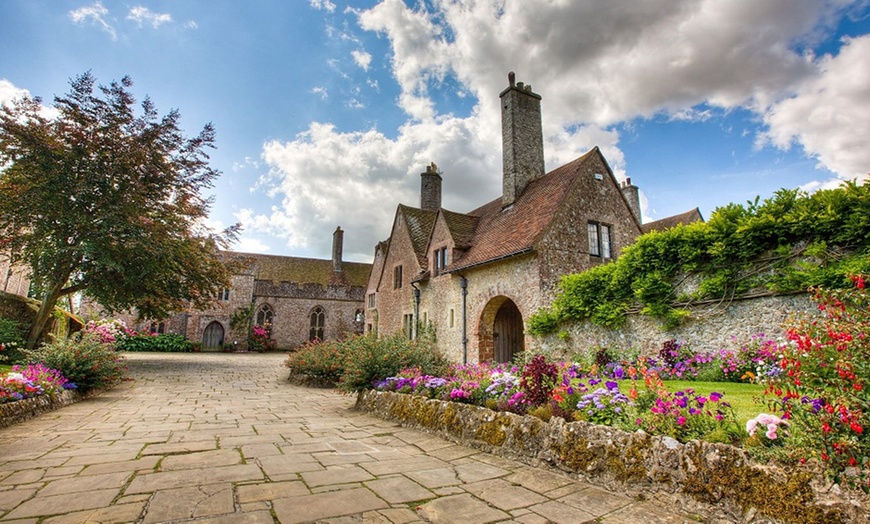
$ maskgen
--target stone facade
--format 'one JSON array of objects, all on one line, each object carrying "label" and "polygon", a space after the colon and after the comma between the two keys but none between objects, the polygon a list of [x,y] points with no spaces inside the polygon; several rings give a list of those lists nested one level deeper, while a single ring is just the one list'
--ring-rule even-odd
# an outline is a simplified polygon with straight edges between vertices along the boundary
[{"label": "stone facade", "polygon": [[637,187],[628,182],[620,184],[597,147],[573,161],[544,174],[540,96],[509,75],[510,86],[501,93],[503,144],[503,195],[466,214],[442,209],[440,199],[442,178],[433,163],[421,176],[421,208],[398,205],[390,236],[376,247],[374,267],[367,289],[367,330],[385,334],[403,330],[410,339],[419,335],[420,331],[434,332],[437,346],[455,361],[472,362],[491,360],[505,361],[531,344],[523,327],[531,314],[551,303],[560,277],[611,261],[642,232]]},{"label": "stone facade", "polygon": [[343,233],[339,227],[334,235],[333,256],[331,260],[232,252],[222,252],[225,260],[235,262],[240,268],[232,278],[230,287],[221,292],[210,308],[202,310],[192,309],[158,321],[138,319],[134,312],[123,315],[113,315],[140,331],[148,330],[182,334],[192,341],[201,342],[204,350],[247,349],[247,328],[232,329],[231,320],[239,311],[251,311],[251,324],[268,325],[277,349],[293,350],[313,339],[339,339],[363,331],[365,286],[371,270],[371,264],[345,262],[341,260]]},{"label": "stone facade", "polygon": [[24,297],[27,297],[30,285],[30,280],[28,272],[25,267],[14,265],[6,254],[0,253],[0,285],[0,291]]}]

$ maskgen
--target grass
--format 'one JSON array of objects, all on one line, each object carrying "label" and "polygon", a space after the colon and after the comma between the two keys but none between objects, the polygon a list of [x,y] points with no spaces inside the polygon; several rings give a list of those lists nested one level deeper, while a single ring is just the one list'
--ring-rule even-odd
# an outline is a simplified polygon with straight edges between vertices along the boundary
[{"label": "grass", "polygon": [[12,365],[0,364],[0,375],[3,375],[11,371]]}]

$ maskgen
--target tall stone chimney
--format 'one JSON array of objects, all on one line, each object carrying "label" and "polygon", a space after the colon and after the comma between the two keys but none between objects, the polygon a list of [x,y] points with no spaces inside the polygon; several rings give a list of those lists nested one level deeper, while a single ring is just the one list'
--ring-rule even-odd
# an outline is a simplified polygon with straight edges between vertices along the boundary
[{"label": "tall stone chimney", "polygon": [[627,177],[625,181],[621,185],[621,189],[632,212],[639,223],[642,222],[639,197],[639,188],[631,183],[630,177]]},{"label": "tall stone chimney", "polygon": [[420,208],[427,211],[438,211],[441,207],[441,194],[442,178],[438,172],[436,164],[434,162],[427,166],[425,172],[421,174]]},{"label": "tall stone chimney", "polygon": [[502,111],[503,163],[503,190],[502,203],[503,207],[511,205],[520,195],[528,183],[544,174],[544,161],[541,110],[541,96],[533,92],[530,85],[515,82],[515,72],[509,72],[509,86],[500,95]]},{"label": "tall stone chimney", "polygon": [[343,239],[343,232],[339,225],[336,229],[333,235],[333,243],[332,256],[333,268],[335,272],[342,272],[342,261]]}]

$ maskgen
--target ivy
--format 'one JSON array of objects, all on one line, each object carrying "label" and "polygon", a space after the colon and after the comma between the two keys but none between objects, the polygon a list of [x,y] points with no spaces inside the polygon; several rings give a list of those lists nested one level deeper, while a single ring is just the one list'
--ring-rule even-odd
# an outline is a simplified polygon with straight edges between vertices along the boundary
[{"label": "ivy", "polygon": [[623,248],[620,259],[561,279],[557,296],[550,308],[539,311],[529,319],[529,332],[538,335],[556,332],[563,321],[587,320],[609,328],[619,327],[629,313],[639,313],[660,319],[666,328],[674,327],[690,316],[688,307],[698,302],[774,293],[779,294],[804,291],[810,287],[844,288],[851,284],[848,275],[870,273],[870,181],[860,184],[850,181],[837,188],[808,193],[795,189],[781,189],[767,199],[756,198],[743,205],[733,203],[716,209],[707,222],[699,222],[641,235],[632,245]]}]

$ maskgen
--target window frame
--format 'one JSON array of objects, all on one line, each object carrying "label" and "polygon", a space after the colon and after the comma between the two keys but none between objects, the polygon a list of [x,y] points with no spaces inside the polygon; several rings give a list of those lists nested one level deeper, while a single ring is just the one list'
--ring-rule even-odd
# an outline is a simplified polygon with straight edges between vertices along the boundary
[{"label": "window frame", "polygon": [[613,259],[613,244],[612,237],[613,225],[595,221],[588,221],[587,226],[588,254],[592,257],[608,260]]}]

